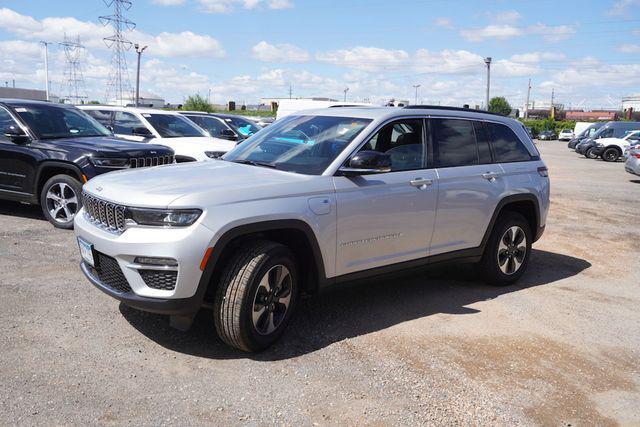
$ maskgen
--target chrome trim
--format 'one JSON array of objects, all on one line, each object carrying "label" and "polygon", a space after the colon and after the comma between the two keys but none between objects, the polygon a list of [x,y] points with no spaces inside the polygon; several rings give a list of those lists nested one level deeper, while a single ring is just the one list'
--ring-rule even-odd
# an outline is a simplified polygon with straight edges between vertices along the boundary
[{"label": "chrome trim", "polygon": [[126,265],[126,267],[137,270],[166,271],[178,271],[180,267],[176,266],[165,265],[147,264],[131,263]]}]

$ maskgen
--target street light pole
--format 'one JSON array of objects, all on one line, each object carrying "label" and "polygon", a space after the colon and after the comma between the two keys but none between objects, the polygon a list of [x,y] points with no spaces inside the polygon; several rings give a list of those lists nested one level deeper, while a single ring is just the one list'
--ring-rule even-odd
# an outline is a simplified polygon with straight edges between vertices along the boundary
[{"label": "street light pole", "polygon": [[487,67],[487,74],[486,95],[486,110],[490,109],[489,108],[490,94],[490,66],[492,59],[491,57],[485,57],[484,61]]},{"label": "street light pole", "polygon": [[135,43],[134,47],[137,54],[137,66],[136,83],[136,87],[135,106],[138,107],[139,105],[139,97],[140,77],[140,70],[141,56],[142,52],[149,46],[145,46],[141,48],[140,48],[139,44]]},{"label": "street light pole", "polygon": [[50,99],[49,79],[48,72],[48,45],[51,43],[44,41],[40,41],[40,43],[44,45],[45,51],[45,82],[46,100],[49,101]]},{"label": "street light pole", "polygon": [[347,93],[349,90],[348,86],[347,88],[345,88],[343,92],[344,92],[344,102],[346,102],[347,97]]},{"label": "street light pole", "polygon": [[422,85],[418,84],[417,85],[413,85],[413,87],[415,90],[415,105],[419,104],[418,103],[418,88]]}]

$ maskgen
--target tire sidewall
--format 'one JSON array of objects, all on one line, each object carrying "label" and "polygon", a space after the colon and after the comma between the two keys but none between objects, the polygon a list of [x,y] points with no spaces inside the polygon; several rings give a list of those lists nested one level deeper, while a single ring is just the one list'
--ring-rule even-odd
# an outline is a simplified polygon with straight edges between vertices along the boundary
[{"label": "tire sidewall", "polygon": [[70,186],[76,194],[78,200],[78,204],[76,214],[78,213],[82,206],[82,201],[81,197],[82,191],[82,185],[79,181],[72,177],[67,175],[56,175],[45,182],[40,194],[40,202],[44,217],[55,227],[63,229],[72,229],[74,223],[73,219],[70,221],[65,223],[61,223],[54,220],[47,208],[47,204],[46,195],[50,188],[57,183],[64,183]]},{"label": "tire sidewall", "polygon": [[[249,287],[242,302],[240,325],[242,331],[246,331],[247,337],[247,342],[250,346],[252,351],[258,351],[266,348],[279,339],[286,329],[289,322],[295,310],[298,299],[300,284],[300,278],[294,257],[286,247],[280,246],[270,250],[251,276]],[[252,317],[253,303],[261,278],[273,267],[280,264],[288,268],[291,275],[292,281],[292,294],[290,304],[284,319],[278,327],[270,334],[266,335],[262,335],[257,332],[253,324]]]},{"label": "tire sidewall", "polygon": [[[501,286],[508,285],[520,279],[526,270],[528,265],[531,254],[532,242],[532,234],[529,224],[522,215],[514,213],[509,213],[498,220],[493,231],[488,245],[486,248],[485,256],[483,262],[483,266],[490,282],[496,285]],[[512,226],[518,226],[524,230],[527,242],[525,258],[518,271],[510,275],[504,273],[499,269],[497,254],[500,241],[505,232]]]},{"label": "tire sidewall", "polygon": [[[610,148],[608,149],[607,149],[603,152],[602,157],[605,161],[610,162],[612,162],[617,161],[620,156],[620,153],[614,148]],[[610,159],[607,157],[607,153],[612,151],[615,153],[616,157],[612,159]]]}]

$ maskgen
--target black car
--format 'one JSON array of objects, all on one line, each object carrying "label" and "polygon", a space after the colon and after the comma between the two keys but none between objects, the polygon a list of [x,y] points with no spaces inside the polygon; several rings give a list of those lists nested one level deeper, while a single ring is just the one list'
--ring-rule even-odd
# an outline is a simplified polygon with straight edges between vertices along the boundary
[{"label": "black car", "polygon": [[601,127],[605,125],[605,122],[595,122],[578,134],[575,138],[571,139],[568,143],[568,148],[575,149],[578,144],[584,140],[594,135]]},{"label": "black car", "polygon": [[226,114],[220,114],[192,111],[180,112],[189,119],[208,132],[213,137],[241,142],[261,129],[261,127],[252,121],[236,115]]},{"label": "black car", "polygon": [[544,130],[539,133],[537,139],[542,140],[554,140],[556,139],[556,135],[554,131],[550,130]]},{"label": "black car", "polygon": [[0,99],[0,188],[0,199],[17,201],[41,205],[45,217],[56,227],[68,229],[73,228],[73,218],[82,206],[81,192],[83,183],[97,175],[120,169],[162,165],[174,162],[173,150],[163,146],[129,142],[116,139],[109,130],[75,107],[38,101]]}]

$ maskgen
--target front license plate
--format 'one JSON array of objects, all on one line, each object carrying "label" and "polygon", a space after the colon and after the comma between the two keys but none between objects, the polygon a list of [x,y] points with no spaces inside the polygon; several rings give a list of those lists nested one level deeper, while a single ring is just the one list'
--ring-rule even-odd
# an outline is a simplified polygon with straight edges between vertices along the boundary
[{"label": "front license plate", "polygon": [[78,243],[81,255],[83,260],[89,264],[89,265],[94,266],[93,248],[91,244],[78,237]]}]

